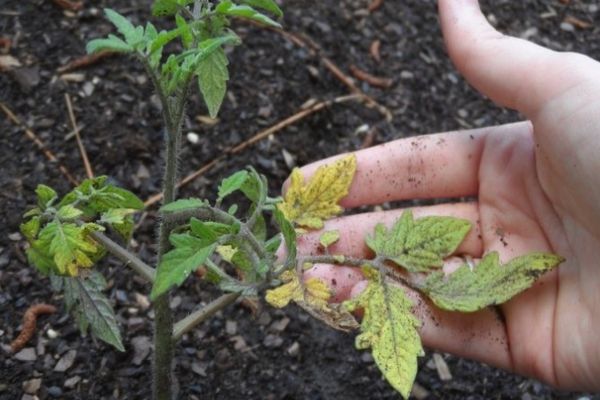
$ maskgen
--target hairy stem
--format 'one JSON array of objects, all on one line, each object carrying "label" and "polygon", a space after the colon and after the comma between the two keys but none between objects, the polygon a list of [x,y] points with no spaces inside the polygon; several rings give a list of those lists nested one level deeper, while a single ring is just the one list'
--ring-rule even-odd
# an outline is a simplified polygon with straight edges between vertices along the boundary
[{"label": "hairy stem", "polygon": [[240,293],[229,293],[221,296],[202,308],[194,312],[185,318],[175,324],[173,331],[172,338],[174,341],[180,339],[184,334],[188,332],[196,326],[212,316],[217,312],[231,304],[240,296]]},{"label": "hairy stem", "polygon": [[102,244],[109,252],[120,260],[124,262],[126,266],[128,266],[149,282],[153,282],[155,278],[155,269],[151,267],[132,253],[100,232],[92,232],[90,235],[93,239]]}]

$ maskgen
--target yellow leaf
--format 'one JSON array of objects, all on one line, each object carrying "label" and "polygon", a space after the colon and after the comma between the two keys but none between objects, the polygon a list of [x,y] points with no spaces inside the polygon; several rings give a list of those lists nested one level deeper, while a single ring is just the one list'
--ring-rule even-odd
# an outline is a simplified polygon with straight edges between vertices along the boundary
[{"label": "yellow leaf", "polygon": [[268,290],[265,296],[265,300],[274,307],[279,308],[287,306],[291,300],[299,304],[303,303],[313,308],[322,308],[327,306],[327,302],[331,296],[330,290],[325,282],[317,278],[310,278],[302,285],[297,274],[293,271],[285,271],[281,277],[284,284],[274,289]]},{"label": "yellow leaf", "polygon": [[351,154],[336,161],[330,165],[325,165],[320,167],[305,186],[301,171],[297,168],[292,171],[289,188],[285,195],[283,202],[277,205],[280,210],[289,221],[306,228],[319,229],[323,227],[323,221],[339,214],[344,210],[338,204],[341,199],[347,195],[356,170],[356,156]]},{"label": "yellow leaf", "polygon": [[411,311],[412,306],[411,302],[402,289],[385,283],[380,277],[378,272],[371,268],[365,268],[364,271],[369,280],[367,288],[357,297],[344,303],[344,307],[349,311],[353,311],[358,308],[364,308],[364,315],[361,325],[361,334],[356,337],[356,348],[361,349],[371,348],[374,360],[390,384],[401,393],[404,398],[408,398],[417,372],[417,356],[423,355],[423,350],[417,328],[421,325]]}]

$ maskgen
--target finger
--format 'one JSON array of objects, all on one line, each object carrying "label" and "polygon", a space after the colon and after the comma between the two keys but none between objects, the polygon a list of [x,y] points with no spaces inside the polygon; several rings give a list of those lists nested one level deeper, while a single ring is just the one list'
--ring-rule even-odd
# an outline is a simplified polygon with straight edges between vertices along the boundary
[{"label": "finger", "polygon": [[556,97],[583,82],[597,79],[600,75],[600,67],[590,58],[573,53],[559,53],[537,45],[525,40],[504,35],[495,30],[487,21],[480,9],[477,0],[440,0],[438,4],[443,34],[450,56],[458,69],[474,87],[500,105],[519,110],[531,118],[542,106]]},{"label": "finger", "polygon": [[[322,254],[323,250],[320,244],[319,239],[323,231],[332,230],[338,230],[340,235],[339,240],[330,246],[327,250],[332,254],[342,254],[346,256],[363,258],[372,254],[365,242],[366,234],[371,234],[377,224],[382,223],[387,226],[392,226],[405,210],[400,209],[385,211],[351,215],[326,221],[323,230],[314,232],[309,232],[298,237],[297,245],[299,253],[305,255],[315,255]],[[479,257],[483,251],[483,247],[480,234],[478,205],[475,201],[470,203],[443,204],[411,208],[415,218],[427,216],[449,216],[467,220],[471,223],[472,227],[465,238],[456,251],[457,254],[468,254],[474,257]]]},{"label": "finger", "polygon": [[[445,198],[471,196],[478,192],[478,172],[481,154],[487,136],[497,133],[508,135],[519,132],[529,127],[528,121],[489,128],[452,132],[401,139],[370,148],[355,152],[357,163],[356,173],[348,194],[342,201],[341,205],[348,208],[368,204],[380,204],[384,202],[420,198]],[[307,179],[322,165],[329,164],[341,156],[335,156],[303,167],[302,172]]]}]

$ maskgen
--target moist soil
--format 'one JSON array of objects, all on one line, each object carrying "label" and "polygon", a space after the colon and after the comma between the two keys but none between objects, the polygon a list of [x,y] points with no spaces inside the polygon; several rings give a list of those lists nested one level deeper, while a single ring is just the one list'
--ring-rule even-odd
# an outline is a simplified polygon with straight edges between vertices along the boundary
[{"label": "moist soil", "polygon": [[[127,350],[121,354],[91,337],[82,337],[64,309],[62,298],[51,291],[48,281],[27,265],[23,252],[25,243],[18,233],[22,213],[35,204],[34,189],[42,181],[64,194],[71,186],[59,170],[59,162],[80,180],[86,176],[68,118],[64,97],[68,92],[94,173],[103,175],[146,198],[158,192],[161,182],[161,153],[162,137],[160,112],[141,66],[124,56],[114,56],[61,76],[56,69],[83,55],[86,42],[114,30],[102,17],[101,8],[112,7],[137,22],[148,19],[150,0],[115,0],[85,1],[81,12],[67,12],[52,1],[1,0],[0,5],[0,37],[11,40],[11,47],[2,51],[20,61],[21,67],[0,74],[0,98],[56,155],[58,162],[50,162],[18,126],[0,117],[0,364],[0,399],[149,399],[151,378],[149,349],[152,312],[147,303],[148,287],[114,259],[107,258],[100,267],[110,283],[107,293],[115,307]],[[334,105],[296,122],[234,155],[229,155],[181,190],[181,195],[213,198],[219,179],[251,164],[268,177],[272,192],[276,194],[292,168],[326,157],[395,139],[427,133],[487,126],[519,120],[519,114],[496,106],[469,87],[452,66],[445,51],[433,1],[385,0],[376,11],[368,12],[369,0],[310,1],[288,0],[283,3],[285,29],[311,37],[321,48],[321,52],[348,74],[351,64],[376,76],[391,79],[391,87],[381,88],[356,80],[358,87],[392,112],[393,119],[387,122],[380,112],[357,101]],[[181,399],[371,399],[400,398],[382,378],[370,355],[353,349],[354,336],[331,330],[293,307],[281,311],[265,307],[253,315],[245,306],[236,303],[193,331],[177,346],[176,357]],[[326,100],[349,94],[348,87],[332,75],[318,55],[275,32],[237,21],[234,27],[245,43],[229,52],[231,75],[228,94],[217,124],[206,124],[206,111],[197,94],[193,94],[184,128],[186,141],[179,170],[183,177],[265,128],[297,112],[308,101]],[[532,1],[483,1],[484,12],[497,28],[557,50],[582,52],[600,60],[600,12],[595,1]],[[475,362],[443,354],[452,379],[441,380],[430,351],[420,359],[417,399],[584,399],[596,396],[557,391],[541,383]],[[56,314],[39,318],[36,334],[28,344],[29,352],[19,359],[7,353],[7,346],[19,331],[22,315],[29,305],[44,302],[60,307]],[[174,296],[171,305],[178,318],[218,295],[197,278],[190,278]],[[150,262],[154,261],[156,210],[153,206],[140,221],[131,249]],[[73,363],[65,372],[55,370],[59,358],[74,356]],[[375,60],[369,50],[374,40],[380,40],[380,61]]]}]

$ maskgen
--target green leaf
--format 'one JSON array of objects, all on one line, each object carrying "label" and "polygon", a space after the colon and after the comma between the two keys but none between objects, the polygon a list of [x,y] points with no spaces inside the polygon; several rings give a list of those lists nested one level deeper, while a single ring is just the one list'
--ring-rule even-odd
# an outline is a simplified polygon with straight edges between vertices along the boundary
[{"label": "green leaf", "polygon": [[451,217],[434,216],[421,218],[414,220],[411,210],[406,210],[389,231],[383,224],[378,224],[375,228],[374,236],[369,235],[366,240],[367,245],[379,256],[391,260],[410,271],[415,272],[422,272],[443,266],[443,259],[453,253],[464,239],[471,226],[469,221]]},{"label": "green leaf", "polygon": [[49,245],[44,242],[38,240],[33,242],[30,246],[26,251],[27,258],[29,263],[38,269],[38,271],[44,275],[46,275],[55,270],[56,270],[56,265],[51,254],[49,252]]},{"label": "green leaf", "polygon": [[247,179],[245,180],[240,189],[249,200],[256,203],[260,200],[261,196],[267,197],[267,188],[265,184],[261,184],[261,176],[252,168],[250,168],[250,172]]},{"label": "green leaf", "polygon": [[192,232],[195,236],[204,240],[210,243],[214,243],[218,238],[220,236],[219,233],[214,230],[211,225],[207,223],[196,218],[190,218],[190,227]]},{"label": "green leaf", "polygon": [[281,244],[282,240],[282,239],[281,235],[275,235],[275,236],[268,240],[265,244],[265,250],[270,253],[273,254],[278,250]]},{"label": "green leaf", "polygon": [[165,16],[172,15],[176,14],[179,9],[179,7],[183,7],[193,3],[193,0],[155,0],[152,6],[152,14],[155,16]]},{"label": "green leaf", "polygon": [[378,273],[370,268],[364,268],[365,275],[370,279],[366,289],[354,299],[344,302],[343,307],[350,312],[360,308],[364,308],[364,314],[361,324],[361,334],[356,337],[355,346],[360,349],[372,348],[373,358],[387,380],[404,398],[408,398],[417,372],[417,356],[424,355],[418,331],[420,323],[413,315],[411,310],[413,305],[402,289],[386,284]]},{"label": "green leaf", "polygon": [[199,87],[209,112],[210,118],[216,118],[226,93],[226,88],[229,75],[227,67],[228,63],[226,55],[222,49],[217,49],[198,63],[197,71]]},{"label": "green leaf", "polygon": [[39,233],[39,239],[32,246],[37,253],[33,255],[34,262],[40,260],[36,258],[42,254],[46,254],[51,257],[56,267],[56,273],[60,275],[77,276],[79,268],[88,268],[93,265],[97,255],[103,252],[99,245],[86,235],[89,225],[78,226],[72,223],[62,223],[56,220],[46,225]]},{"label": "green leaf", "polygon": [[237,5],[230,1],[222,1],[214,10],[219,14],[229,16],[246,18],[263,24],[269,26],[281,28],[281,25],[267,16],[259,12],[253,8],[247,5]]},{"label": "green leaf", "polygon": [[472,312],[489,306],[503,303],[532,285],[538,277],[560,264],[564,260],[560,256],[544,253],[534,253],[515,258],[504,265],[500,265],[498,252],[493,252],[486,255],[473,270],[466,264],[447,276],[441,271],[437,271],[429,275],[425,281],[422,290],[436,305],[442,309],[465,312]]},{"label": "green leaf", "polygon": [[138,210],[133,209],[121,208],[114,208],[116,209],[111,209],[103,213],[99,221],[100,223],[109,224],[121,224],[125,222],[126,218]]},{"label": "green leaf", "polygon": [[57,199],[57,195],[56,191],[48,186],[39,183],[35,191],[37,196],[38,201],[38,205],[43,211],[49,206]]},{"label": "green leaf", "polygon": [[69,204],[61,207],[60,208],[57,213],[58,218],[62,221],[69,220],[73,220],[78,218],[83,215],[82,211]]},{"label": "green leaf", "polygon": [[186,211],[204,207],[208,205],[208,201],[195,198],[190,198],[186,199],[181,199],[162,206],[160,210],[167,213]]},{"label": "green leaf", "polygon": [[190,274],[201,266],[213,252],[216,245],[213,244],[205,247],[196,246],[182,247],[175,248],[164,255],[161,262],[158,267],[157,273],[150,297],[153,300],[165,293],[173,287],[181,285]]},{"label": "green leaf", "polygon": [[242,4],[243,3],[255,8],[259,8],[269,12],[279,18],[283,16],[283,12],[282,11],[275,1],[271,0],[242,0]]},{"label": "green leaf", "polygon": [[26,239],[30,242],[34,241],[40,229],[40,217],[35,216],[28,221],[20,225],[20,230]]},{"label": "green leaf", "polygon": [[177,14],[176,17],[176,23],[179,30],[184,48],[189,48],[192,46],[194,39],[192,31],[186,20],[181,15]]},{"label": "green leaf", "polygon": [[241,189],[249,176],[248,171],[243,170],[237,172],[230,176],[224,179],[219,186],[218,191],[218,201],[222,200],[229,195],[236,191]]},{"label": "green leaf", "polygon": [[339,230],[333,230],[329,231],[326,231],[322,233],[319,239],[320,244],[325,248],[327,248],[339,240],[340,236]]},{"label": "green leaf", "polygon": [[135,49],[131,46],[121,39],[109,33],[108,38],[94,39],[88,42],[86,46],[86,52],[90,54],[106,50],[111,51],[125,53],[131,52]]},{"label": "green leaf", "polygon": [[287,255],[285,265],[288,267],[294,266],[297,252],[296,243],[296,233],[294,228],[284,215],[279,209],[275,209],[273,213],[275,220],[281,231],[286,245]]},{"label": "green leaf", "polygon": [[120,14],[110,8],[106,8],[104,11],[107,18],[117,29],[123,36],[125,38],[125,42],[131,46],[134,46],[140,42],[143,38],[143,27],[134,27],[132,23],[126,18]]},{"label": "green leaf", "polygon": [[[75,312],[80,328],[86,329],[88,324],[93,334],[100,339],[113,346],[120,351],[125,351],[113,309],[109,301],[102,292],[106,286],[106,282],[100,273],[93,271],[87,279],[81,277],[69,278],[65,280],[70,282],[69,286],[76,301],[78,311]],[[82,318],[87,322],[81,322]]]}]

